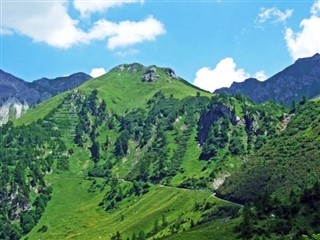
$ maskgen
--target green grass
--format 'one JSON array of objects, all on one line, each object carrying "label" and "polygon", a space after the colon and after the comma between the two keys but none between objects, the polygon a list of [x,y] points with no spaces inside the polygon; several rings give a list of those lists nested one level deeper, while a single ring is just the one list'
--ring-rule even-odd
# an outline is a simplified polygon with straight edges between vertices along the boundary
[{"label": "green grass", "polygon": [[[125,239],[134,232],[138,233],[142,229],[147,232],[151,230],[156,220],[161,220],[163,213],[169,223],[175,221],[181,213],[185,218],[191,218],[197,221],[200,217],[200,212],[196,213],[192,212],[195,202],[202,202],[206,200],[220,204],[219,201],[212,197],[210,193],[202,191],[195,191],[159,186],[154,188],[148,193],[139,199],[120,207],[120,209],[110,212],[106,212],[98,205],[106,192],[98,190],[93,193],[86,191],[90,188],[92,181],[83,179],[83,177],[75,175],[54,175],[48,177],[48,181],[54,186],[53,197],[49,203],[38,225],[27,235],[28,239],[109,239],[112,234],[119,230]],[[44,225],[48,225],[48,231],[44,233],[37,231]],[[121,222],[121,214],[125,217]],[[190,223],[186,223],[184,227],[188,227]]]},{"label": "green grass", "polygon": [[[161,221],[163,214],[171,226],[181,217],[185,220],[179,231],[190,228],[190,219],[197,223],[204,211],[194,211],[195,203],[211,202],[215,207],[228,204],[212,196],[211,192],[182,189],[157,185],[152,187],[148,193],[140,197],[131,197],[130,201],[123,201],[116,210],[106,212],[99,204],[103,199],[110,187],[101,188],[96,185],[103,185],[104,180],[100,178],[87,178],[87,173],[93,164],[88,149],[76,147],[73,142],[74,129],[79,120],[77,115],[70,105],[64,103],[55,113],[50,121],[54,122],[56,127],[63,133],[62,139],[66,144],[68,149],[72,148],[74,152],[70,159],[70,170],[65,172],[59,172],[54,169],[54,173],[46,176],[47,183],[53,186],[52,198],[36,227],[24,239],[110,239],[111,235],[119,231],[124,239],[132,236],[133,232],[137,233],[141,230],[149,233],[157,220]],[[77,89],[88,96],[94,89],[98,89],[98,98],[106,100],[108,112],[123,115],[129,110],[140,107],[145,108],[148,102],[157,92],[162,91],[165,96],[173,96],[180,99],[189,96],[195,96],[198,92],[206,96],[212,96],[212,94],[201,90],[179,79],[174,79],[166,75],[163,69],[157,68],[157,73],[161,77],[154,82],[141,82],[142,71],[132,75],[127,71],[112,71],[105,75],[87,82]],[[173,179],[173,184],[178,185],[183,181],[183,177],[197,177],[206,163],[197,161],[200,151],[196,139],[197,133],[195,129],[188,143],[182,166],[186,172]],[[64,93],[40,104],[21,118],[15,121],[15,125],[27,124],[45,117],[48,113],[60,104],[68,93]],[[126,175],[130,168],[138,159],[140,155],[135,148],[135,143],[130,141],[130,154],[128,154],[126,162],[119,162],[113,169],[113,173],[120,178]],[[108,135],[113,145],[117,135],[117,129],[110,131],[103,127],[103,133],[97,138],[101,145]],[[169,156],[173,155],[175,148],[174,137],[168,134],[169,146],[171,150]],[[202,232],[197,239],[207,239],[207,232],[211,231],[207,225],[203,225]],[[155,236],[162,237],[170,235],[170,230],[168,226]],[[38,230],[45,225],[49,228],[45,233]],[[179,130],[182,126],[182,121],[174,126]],[[213,225],[218,227],[221,222],[215,221]],[[190,230],[192,237],[194,233],[197,228]],[[108,153],[103,153],[103,157],[108,157]],[[221,234],[225,234],[223,229]]]},{"label": "green grass", "polygon": [[[144,71],[139,71],[134,74],[127,71],[112,71],[98,78],[87,81],[76,89],[89,95],[94,89],[97,89],[99,97],[106,100],[107,108],[113,112],[119,114],[123,114],[128,110],[135,108],[144,107],[147,105],[147,101],[152,98],[154,94],[161,90],[167,96],[173,95],[176,98],[183,98],[187,96],[195,96],[199,92],[204,96],[212,96],[212,94],[200,89],[181,79],[174,79],[165,74],[164,70],[160,68],[157,68],[157,74],[161,76],[153,82],[144,82],[140,79],[143,75]],[[39,119],[43,118],[60,103],[71,91],[68,91],[47,100],[41,103],[34,108],[30,110],[22,117],[14,121],[15,125],[29,124]]]},{"label": "green grass", "polygon": [[198,226],[188,230],[169,237],[164,239],[173,240],[199,240],[203,239],[203,240],[207,239],[214,240],[233,239],[237,239],[237,235],[234,232],[234,228],[239,222],[239,218],[235,219],[229,220],[220,219]]},{"label": "green grass", "polygon": [[140,79],[144,71],[138,71],[137,74],[133,74],[125,70],[121,72],[121,71],[110,72],[107,74],[87,82],[80,86],[79,90],[89,94],[93,89],[97,89],[99,96],[106,100],[108,108],[109,108],[114,112],[118,114],[122,114],[131,109],[146,106],[148,99],[151,99],[155,93],[161,90],[167,96],[173,95],[176,98],[182,98],[188,96],[195,96],[198,91],[203,95],[211,96],[212,94],[199,89],[180,79],[173,79],[165,74],[162,69],[158,68],[157,73],[161,77],[153,82],[144,82]]},{"label": "green grass", "polygon": [[14,124],[18,126],[24,124],[29,124],[43,118],[48,115],[50,111],[54,109],[57,105],[61,103],[66,96],[67,96],[68,92],[66,92],[51,98],[41,103],[34,108],[30,110],[24,115],[21,118],[14,120]]},{"label": "green grass", "polygon": [[198,160],[201,152],[201,150],[196,139],[197,135],[197,131],[194,131],[191,136],[189,140],[188,139],[187,147],[181,166],[184,170],[183,174],[179,172],[174,178],[173,178],[171,183],[176,186],[182,183],[184,179],[188,177],[192,178],[196,178],[200,176],[202,177],[201,172],[206,163],[205,161],[200,161]]}]

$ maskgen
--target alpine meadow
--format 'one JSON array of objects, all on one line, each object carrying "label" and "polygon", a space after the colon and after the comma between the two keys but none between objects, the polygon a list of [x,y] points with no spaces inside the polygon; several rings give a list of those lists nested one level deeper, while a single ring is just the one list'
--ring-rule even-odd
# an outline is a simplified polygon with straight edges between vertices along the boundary
[{"label": "alpine meadow", "polygon": [[[224,240],[243,239],[320,240],[320,99],[320,0],[313,2],[261,1],[256,2],[236,1],[165,2],[153,1],[80,1],[12,1],[2,0],[1,5],[0,127],[0,240],[60,240],[65,239],[88,240],[96,239],[119,240]],[[212,68],[206,66],[213,53],[218,64]],[[238,67],[234,61],[242,63],[245,68]],[[195,76],[192,83],[190,73]],[[100,67],[105,60],[109,63]]]}]

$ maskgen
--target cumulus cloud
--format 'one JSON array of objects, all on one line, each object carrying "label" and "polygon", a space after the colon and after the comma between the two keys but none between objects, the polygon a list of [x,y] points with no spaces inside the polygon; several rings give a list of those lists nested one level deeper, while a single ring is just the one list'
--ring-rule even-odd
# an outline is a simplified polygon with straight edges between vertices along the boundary
[{"label": "cumulus cloud", "polygon": [[155,40],[158,35],[162,35],[166,32],[163,24],[152,16],[150,16],[144,20],[139,22],[129,21],[123,21],[119,23],[115,23],[105,20],[100,20],[96,22],[93,28],[89,31],[88,35],[88,39],[103,39],[108,36],[107,47],[110,49],[114,49],[120,47],[125,47],[129,46],[146,41],[151,41]]},{"label": "cumulus cloud", "polygon": [[261,70],[257,72],[256,72],[254,76],[254,77],[260,81],[266,81],[264,80],[268,79],[268,77],[265,72],[266,71]]},{"label": "cumulus cloud", "polygon": [[[2,27],[1,34],[10,33],[14,32],[20,34],[30,37],[34,42],[44,42],[51,46],[59,48],[69,48],[78,44],[88,44],[94,40],[106,40],[108,49],[112,49],[131,46],[135,44],[155,40],[160,35],[166,32],[163,24],[152,16],[147,17],[144,21],[122,21],[118,23],[102,19],[95,22],[88,31],[82,30],[79,26],[79,21],[72,18],[67,11],[67,2],[60,1],[58,2],[48,1],[24,2],[26,1],[16,2],[11,2],[7,1],[2,3]],[[136,1],[114,1],[112,2],[107,2],[109,7],[114,6],[128,2],[138,2]],[[106,2],[104,1],[97,1],[95,7]],[[93,10],[82,10],[85,11],[93,12]],[[87,1],[80,2],[89,4]],[[103,8],[107,8],[105,4]]]},{"label": "cumulus cloud", "polygon": [[223,59],[217,64],[215,68],[211,69],[207,67],[202,68],[197,71],[195,80],[194,81],[194,85],[211,92],[219,88],[225,87],[229,87],[234,82],[239,82],[243,81],[250,76],[244,69],[237,69],[236,64],[232,58],[228,57]]},{"label": "cumulus cloud", "polygon": [[300,23],[301,32],[295,32],[290,28],[286,28],[285,35],[285,39],[287,44],[288,50],[292,58],[295,60],[299,58],[308,57],[320,52],[320,19],[318,15],[320,8],[320,0],[317,0],[313,5],[310,10],[311,16],[310,18],[303,19]]},{"label": "cumulus cloud", "polygon": [[90,73],[89,75],[94,78],[96,78],[100,76],[105,74],[106,72],[104,68],[93,68]]},{"label": "cumulus cloud", "polygon": [[257,18],[256,22],[260,24],[264,23],[269,20],[271,20],[273,23],[284,22],[293,15],[293,10],[291,9],[286,9],[285,11],[281,11],[281,10],[275,7],[272,8],[261,8]]},{"label": "cumulus cloud", "polygon": [[74,8],[78,10],[80,13],[82,17],[87,17],[91,14],[97,12],[103,12],[110,8],[120,6],[124,4],[135,3],[142,3],[145,1],[143,0],[115,0],[109,1],[111,0],[99,1],[88,1],[78,0],[74,0],[73,3]]},{"label": "cumulus cloud", "polygon": [[[252,76],[242,68],[237,68],[237,66],[233,59],[234,58],[226,57],[219,62],[215,67],[216,68],[211,69],[208,67],[204,67],[200,69],[196,72],[196,77],[193,83],[196,86],[205,90],[212,92],[219,88],[226,87],[230,87],[233,82],[242,82]],[[264,71],[261,70],[254,74],[254,77],[261,81],[265,80],[267,77]]]},{"label": "cumulus cloud", "polygon": [[50,45],[60,48],[67,48],[76,43],[85,35],[81,30],[77,28],[78,21],[72,19],[68,14],[66,8],[66,3],[62,2],[13,2],[6,1],[2,3],[2,25],[10,31],[31,37],[36,42],[45,42]]},{"label": "cumulus cloud", "polygon": [[320,1],[319,0],[315,2],[311,8],[310,11],[312,15],[317,15],[320,10]]}]

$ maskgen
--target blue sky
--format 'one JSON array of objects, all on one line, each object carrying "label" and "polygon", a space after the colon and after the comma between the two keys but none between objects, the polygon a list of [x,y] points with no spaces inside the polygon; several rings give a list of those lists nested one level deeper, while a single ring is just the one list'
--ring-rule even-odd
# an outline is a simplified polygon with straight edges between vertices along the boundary
[{"label": "blue sky", "polygon": [[92,69],[96,69],[93,74],[98,74],[122,63],[140,62],[145,65],[155,65],[173,68],[179,76],[205,89],[212,91],[217,88],[230,85],[233,81],[239,82],[249,77],[257,77],[264,80],[291,64],[298,58],[311,56],[320,50],[320,1],[177,1],[146,0],[114,1],[84,1],[80,0],[66,1],[43,1],[1,0],[1,69],[29,81],[44,77],[52,78],[81,71],[91,73]]}]

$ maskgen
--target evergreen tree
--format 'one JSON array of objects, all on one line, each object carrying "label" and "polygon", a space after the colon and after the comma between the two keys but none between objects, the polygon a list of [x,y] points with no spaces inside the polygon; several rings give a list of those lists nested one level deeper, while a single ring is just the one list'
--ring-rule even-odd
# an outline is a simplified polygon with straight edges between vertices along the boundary
[{"label": "evergreen tree", "polygon": [[100,158],[100,147],[98,142],[96,141],[94,142],[93,143],[90,149],[92,158],[96,163]]}]

